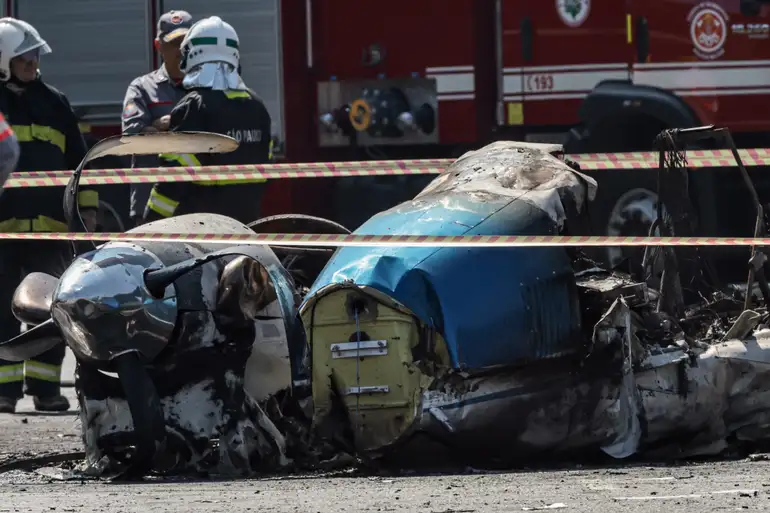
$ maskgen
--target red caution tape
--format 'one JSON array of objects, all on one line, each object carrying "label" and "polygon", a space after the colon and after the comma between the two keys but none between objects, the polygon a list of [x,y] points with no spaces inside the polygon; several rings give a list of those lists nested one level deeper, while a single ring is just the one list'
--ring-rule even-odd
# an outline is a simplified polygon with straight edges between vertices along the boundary
[{"label": "red caution tape", "polygon": [[362,235],[310,234],[197,234],[175,233],[0,233],[0,240],[52,240],[65,241],[80,240],[103,241],[149,241],[235,244],[285,245],[315,247],[347,247],[351,246],[368,247],[526,247],[569,246],[573,247],[596,246],[600,247],[609,246],[770,246],[770,238],[665,237],[560,236],[490,236],[486,235],[458,236]]},{"label": "red caution tape", "polygon": [[[269,180],[282,179],[366,176],[439,174],[454,161],[447,159],[430,159],[424,160],[314,163],[284,164],[208,166],[190,167],[120,168],[92,170],[84,170],[80,180],[81,185],[101,185],[135,183],[180,182],[256,179],[260,178]],[[50,171],[48,172],[35,172],[13,173],[5,183],[3,188],[11,188],[65,186],[73,171]]]},{"label": "red caution tape", "polygon": [[[151,168],[116,168],[83,171],[81,184],[88,185],[229,180],[262,179],[272,180],[280,179],[369,176],[439,174],[452,163],[453,159],[425,159],[417,160],[337,162],[251,165]],[[652,152],[588,154],[567,155],[571,159],[577,161],[583,170],[649,169],[658,167],[658,155]],[[65,186],[73,171],[36,172],[13,173],[3,187],[9,188]],[[697,150],[687,152],[688,168],[731,167],[737,165],[730,150]],[[770,165],[770,149],[748,149],[739,151],[745,166],[759,166]]]},{"label": "red caution tape", "polygon": [[[639,161],[658,160],[658,152],[616,152],[614,153],[590,153],[578,154],[567,157],[581,161]],[[722,159],[726,158],[733,159],[732,150],[687,150],[685,153],[689,160],[714,159]],[[764,148],[756,148],[752,149],[743,149],[738,151],[742,159],[746,158],[763,160],[764,159],[770,159],[770,149]]]}]

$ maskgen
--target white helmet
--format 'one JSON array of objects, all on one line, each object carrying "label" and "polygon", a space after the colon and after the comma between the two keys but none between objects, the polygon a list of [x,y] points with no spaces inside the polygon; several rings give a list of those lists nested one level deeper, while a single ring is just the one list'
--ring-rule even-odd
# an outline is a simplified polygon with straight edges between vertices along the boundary
[{"label": "white helmet", "polygon": [[197,21],[189,30],[181,44],[180,48],[182,55],[180,66],[181,72],[188,73],[203,63],[222,62],[229,64],[235,68],[239,67],[239,40],[236,32],[231,25],[216,16]]},{"label": "white helmet", "polygon": [[39,51],[39,55],[44,55],[52,52],[50,47],[35,28],[27,22],[10,17],[0,18],[0,81],[7,81],[11,78],[10,62],[13,58],[35,50]]}]

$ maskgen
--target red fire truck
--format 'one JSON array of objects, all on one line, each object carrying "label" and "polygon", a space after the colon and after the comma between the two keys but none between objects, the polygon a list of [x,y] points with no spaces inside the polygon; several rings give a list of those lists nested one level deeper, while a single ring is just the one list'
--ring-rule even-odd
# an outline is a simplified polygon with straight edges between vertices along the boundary
[{"label": "red fire truck", "polygon": [[[664,128],[715,124],[729,127],[740,147],[767,146],[770,129],[770,0],[393,0],[382,2],[351,0],[111,0],[5,0],[5,13],[33,22],[55,50],[42,64],[46,78],[66,92],[99,137],[118,131],[122,98],[129,80],[159,64],[151,43],[158,14],[170,9],[184,8],[197,17],[217,14],[237,28],[242,39],[243,77],[268,103],[282,159],[293,161],[450,157],[499,138],[563,143],[570,153],[650,150],[653,137]],[[356,224],[372,213],[352,199],[365,196],[372,211],[409,197],[422,182],[390,177],[335,180],[272,181],[267,212],[291,211],[323,214]],[[653,198],[654,173],[611,171],[602,176],[594,217],[601,232],[617,233],[648,224]],[[694,184],[696,200],[703,207],[730,188],[717,170],[700,174]],[[713,227],[718,219],[735,213],[700,207],[703,223]]]}]

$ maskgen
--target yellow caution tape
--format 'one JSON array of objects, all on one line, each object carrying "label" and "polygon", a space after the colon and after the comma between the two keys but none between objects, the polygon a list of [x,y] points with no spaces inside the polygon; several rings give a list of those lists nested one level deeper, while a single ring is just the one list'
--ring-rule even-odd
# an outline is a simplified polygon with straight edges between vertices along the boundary
[{"label": "yellow caution tape", "polygon": [[578,236],[500,236],[482,235],[460,236],[370,235],[304,234],[197,234],[175,233],[55,233],[5,232],[0,234],[0,240],[54,240],[65,241],[80,240],[103,241],[134,241],[190,242],[238,245],[244,244],[305,246],[310,247],[347,247],[351,246],[368,247],[535,247],[558,246],[570,247],[595,246],[770,246],[770,238],[669,237]]}]

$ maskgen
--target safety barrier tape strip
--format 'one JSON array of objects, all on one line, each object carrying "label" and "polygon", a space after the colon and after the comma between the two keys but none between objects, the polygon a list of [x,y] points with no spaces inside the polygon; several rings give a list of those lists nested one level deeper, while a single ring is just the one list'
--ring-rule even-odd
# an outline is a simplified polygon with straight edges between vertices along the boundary
[{"label": "safety barrier tape strip", "polygon": [[[123,168],[84,170],[81,180],[82,185],[98,185],[142,183],[229,180],[240,180],[262,178],[269,180],[284,179],[365,176],[439,174],[452,163],[452,159],[427,159],[419,160],[338,162],[253,165],[232,165],[224,166]],[[646,169],[658,167],[658,155],[650,152],[635,153],[567,155],[578,162],[583,170]],[[73,171],[14,172],[4,185],[4,188],[17,188],[59,186],[66,185]],[[727,167],[736,166],[730,150],[699,150],[687,153],[689,168]],[[757,166],[770,165],[770,150],[762,149],[739,150],[745,166]]]},{"label": "safety barrier tape strip", "polygon": [[96,233],[28,233],[7,233],[0,233],[0,240],[117,241],[139,242],[144,241],[238,244],[284,245],[314,247],[533,247],[560,246],[564,247],[607,246],[770,246],[770,238],[665,237],[579,236],[493,236],[485,235],[463,236],[369,235],[303,234],[201,234],[179,233],[118,233],[114,232]]},{"label": "safety barrier tape strip", "polygon": [[[636,160],[658,160],[658,153],[650,151],[634,151],[632,152],[598,153],[582,153],[574,155],[567,156],[576,160],[609,160],[613,161]],[[731,150],[687,150],[685,153],[688,159],[712,159],[733,158],[733,154]],[[751,148],[738,151],[742,159],[744,158],[765,159],[770,158],[770,148]]]},{"label": "safety barrier tape strip", "polygon": [[[315,164],[315,168],[293,171],[274,171],[261,169],[270,166],[212,166],[198,167],[140,168],[135,169],[123,168],[96,170],[100,173],[93,174],[91,170],[85,170],[80,181],[80,185],[100,185],[140,183],[207,181],[226,180],[239,180],[263,178],[268,180],[283,179],[358,176],[409,175],[441,174],[443,167],[416,167],[408,169],[396,168],[376,168],[364,167],[360,169],[329,169],[323,164]],[[72,172],[68,171],[56,171],[40,176],[44,172],[28,173],[13,173],[4,185],[4,188],[17,188],[59,186],[66,185]]]},{"label": "safety barrier tape strip", "polygon": [[[614,153],[589,153],[577,154],[573,156],[568,155],[569,158],[581,161],[601,161],[652,160],[658,160],[658,152],[616,152]],[[688,159],[712,159],[733,158],[732,150],[688,150],[685,152]],[[738,151],[741,158],[765,159],[770,158],[770,148],[755,148],[751,149],[742,149]]]},{"label": "safety barrier tape strip", "polygon": [[[660,165],[656,157],[654,160],[628,160],[606,161],[579,161],[581,170],[618,170],[651,169],[656,168]],[[687,167],[692,168],[705,168],[736,167],[736,162],[732,157],[728,158],[691,158],[688,154],[687,159]],[[741,157],[743,165],[749,167],[770,165],[770,158]]]}]

